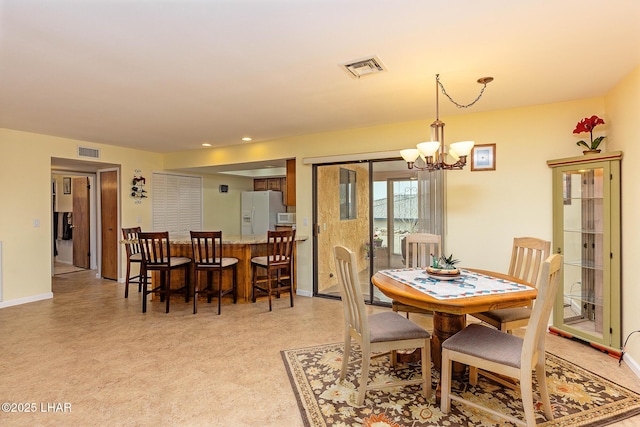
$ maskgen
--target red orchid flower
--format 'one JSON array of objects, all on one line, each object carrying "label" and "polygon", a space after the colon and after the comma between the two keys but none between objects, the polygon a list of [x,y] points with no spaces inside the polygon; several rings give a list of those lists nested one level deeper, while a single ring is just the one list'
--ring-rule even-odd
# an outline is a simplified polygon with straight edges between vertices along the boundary
[{"label": "red orchid flower", "polygon": [[596,125],[605,124],[604,120],[594,115],[592,117],[583,119],[577,124],[575,130],[572,132],[575,134],[586,132],[590,132],[590,144],[588,144],[584,141],[580,141],[576,143],[579,146],[583,146],[589,150],[593,150],[597,149],[600,144],[605,137],[603,136],[597,137],[594,141],[592,132]]}]

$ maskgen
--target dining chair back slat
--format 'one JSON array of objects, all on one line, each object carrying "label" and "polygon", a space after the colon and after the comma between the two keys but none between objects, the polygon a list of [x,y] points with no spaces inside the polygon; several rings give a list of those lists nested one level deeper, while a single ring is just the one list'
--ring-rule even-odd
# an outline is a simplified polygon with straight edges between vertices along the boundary
[{"label": "dining chair back slat", "polygon": [[508,274],[532,284],[536,284],[542,263],[550,254],[550,248],[551,242],[537,238],[529,237],[515,237],[513,243],[512,254],[509,267]]},{"label": "dining chair back slat", "polygon": [[406,268],[417,268],[426,267],[431,264],[431,257],[434,256],[439,260],[441,256],[441,236],[439,235],[426,233],[415,233],[407,235],[405,243],[406,245]]},{"label": "dining chair back slat", "polygon": [[[431,262],[432,255],[440,259],[442,252],[440,235],[425,233],[415,233],[407,235],[405,239],[405,264],[406,268],[419,268],[429,266]],[[392,303],[392,310],[398,312],[405,312],[408,319],[409,313],[432,314],[432,311],[417,307],[415,307],[393,300]]]}]

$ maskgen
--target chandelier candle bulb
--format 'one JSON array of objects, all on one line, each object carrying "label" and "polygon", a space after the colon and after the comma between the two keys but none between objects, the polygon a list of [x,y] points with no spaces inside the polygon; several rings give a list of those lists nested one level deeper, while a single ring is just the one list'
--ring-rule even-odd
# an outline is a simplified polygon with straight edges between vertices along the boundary
[{"label": "chandelier candle bulb", "polygon": [[405,149],[400,151],[400,153],[404,160],[408,163],[414,163],[416,159],[420,156],[420,153],[418,149]]},{"label": "chandelier candle bulb", "polygon": [[474,146],[474,141],[459,141],[461,142],[452,143],[450,146],[450,151],[454,151],[460,157],[469,155]]},{"label": "chandelier candle bulb", "polygon": [[438,141],[430,141],[428,142],[424,142],[417,144],[417,148],[420,153],[426,157],[433,157],[439,148],[440,146],[440,142]]}]

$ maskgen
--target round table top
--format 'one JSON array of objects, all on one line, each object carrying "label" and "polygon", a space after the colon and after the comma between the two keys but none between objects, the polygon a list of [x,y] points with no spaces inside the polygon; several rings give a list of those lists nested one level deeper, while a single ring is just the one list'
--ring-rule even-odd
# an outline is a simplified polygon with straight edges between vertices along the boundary
[{"label": "round table top", "polygon": [[484,270],[465,268],[467,270],[497,278],[511,281],[530,286],[529,290],[499,294],[475,296],[442,300],[437,299],[379,272],[375,273],[371,280],[374,285],[386,296],[401,303],[437,312],[455,314],[469,314],[504,308],[521,307],[530,305],[537,295],[537,289],[526,281],[501,273]]}]

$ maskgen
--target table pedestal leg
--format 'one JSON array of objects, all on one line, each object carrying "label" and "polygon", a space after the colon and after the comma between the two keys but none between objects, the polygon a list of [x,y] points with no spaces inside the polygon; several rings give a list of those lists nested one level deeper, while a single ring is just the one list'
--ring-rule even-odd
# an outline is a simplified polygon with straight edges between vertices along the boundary
[{"label": "table pedestal leg", "polygon": [[[466,325],[466,315],[458,315],[438,312],[434,312],[433,322],[434,326],[434,330],[431,340],[431,347],[432,359],[435,369],[441,372],[442,360],[442,343],[448,338],[464,328]],[[452,367],[452,376],[459,379],[465,373],[466,365],[457,362],[453,362]],[[439,382],[436,389],[435,396],[436,404],[439,405],[441,396],[441,382]]]},{"label": "table pedestal leg", "polygon": [[[434,312],[433,322],[434,328],[431,343],[432,360],[435,368],[440,372],[442,363],[441,348],[442,342],[461,330],[466,326],[466,315],[460,315],[438,312]],[[464,373],[465,365],[455,362],[452,371],[454,376],[460,378]]]}]

